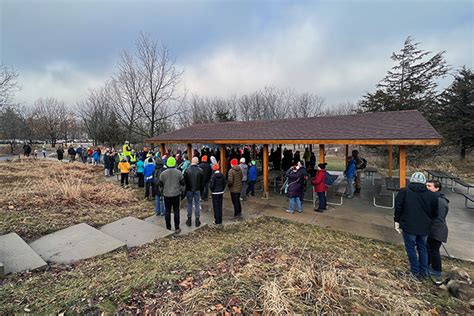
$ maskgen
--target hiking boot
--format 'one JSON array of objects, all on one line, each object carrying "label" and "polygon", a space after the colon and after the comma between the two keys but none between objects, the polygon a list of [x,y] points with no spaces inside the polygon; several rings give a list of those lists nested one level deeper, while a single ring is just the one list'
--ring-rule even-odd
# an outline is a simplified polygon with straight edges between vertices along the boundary
[{"label": "hiking boot", "polygon": [[360,194],[361,190],[360,187],[359,189],[355,189],[354,195],[355,194]]},{"label": "hiking boot", "polygon": [[188,217],[186,223],[187,226],[191,226],[192,225],[191,218],[192,217]]},{"label": "hiking boot", "polygon": [[287,209],[289,210],[286,210],[287,213],[294,214],[294,211]]},{"label": "hiking boot", "polygon": [[180,234],[181,233],[181,229],[179,228],[178,227],[175,231],[175,234]]},{"label": "hiking boot", "polygon": [[201,223],[199,217],[197,217],[195,221],[195,226],[198,227],[202,224]]}]

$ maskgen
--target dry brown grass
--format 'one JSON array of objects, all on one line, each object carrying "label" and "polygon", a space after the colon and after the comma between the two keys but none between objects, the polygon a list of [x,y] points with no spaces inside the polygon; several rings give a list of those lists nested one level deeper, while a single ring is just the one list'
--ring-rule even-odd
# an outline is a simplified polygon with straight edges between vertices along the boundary
[{"label": "dry brown grass", "polygon": [[133,188],[125,189],[120,187],[115,183],[104,181],[102,168],[75,162],[71,164],[45,160],[21,159],[20,161],[6,162],[0,162],[0,189],[2,193],[0,197],[0,234],[11,232],[16,232],[21,236],[29,240],[39,237],[49,232],[82,222],[95,226],[104,224],[128,215],[139,217],[144,217],[152,214],[152,206],[139,200],[136,192]]}]

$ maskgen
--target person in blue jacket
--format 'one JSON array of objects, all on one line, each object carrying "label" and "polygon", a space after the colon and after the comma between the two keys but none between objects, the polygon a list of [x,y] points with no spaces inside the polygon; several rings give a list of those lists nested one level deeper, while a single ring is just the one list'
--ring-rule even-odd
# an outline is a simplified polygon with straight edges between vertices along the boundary
[{"label": "person in blue jacket", "polygon": [[150,157],[144,167],[145,190],[145,198],[152,198],[155,196],[154,183],[154,178],[155,164],[152,157]]},{"label": "person in blue jacket", "polygon": [[347,186],[345,194],[347,198],[352,198],[354,195],[355,190],[354,185],[355,178],[356,172],[356,162],[354,158],[353,157],[349,157],[348,163],[345,171],[344,172],[345,177],[346,175],[347,181]]},{"label": "person in blue jacket", "polygon": [[256,162],[257,161],[253,160],[251,161],[251,165],[248,170],[247,181],[248,179],[248,186],[246,190],[246,195],[249,196],[249,192],[252,196],[255,196],[255,185],[257,178],[257,171]]},{"label": "person in blue jacket", "polygon": [[136,165],[137,169],[138,183],[138,187],[144,188],[144,162],[142,158],[141,158],[137,161]]}]

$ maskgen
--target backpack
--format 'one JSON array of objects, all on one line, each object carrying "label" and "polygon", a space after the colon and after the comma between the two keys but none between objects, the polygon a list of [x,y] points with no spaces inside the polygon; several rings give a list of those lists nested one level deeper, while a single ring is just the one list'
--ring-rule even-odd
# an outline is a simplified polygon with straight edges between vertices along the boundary
[{"label": "backpack", "polygon": [[325,172],[325,184],[328,185],[328,186],[333,184],[334,183],[334,179],[333,179],[332,175],[327,172]]},{"label": "backpack", "polygon": [[360,169],[365,169],[367,166],[367,160],[365,158],[361,158],[362,162],[362,164],[358,167],[355,169],[362,170]]}]

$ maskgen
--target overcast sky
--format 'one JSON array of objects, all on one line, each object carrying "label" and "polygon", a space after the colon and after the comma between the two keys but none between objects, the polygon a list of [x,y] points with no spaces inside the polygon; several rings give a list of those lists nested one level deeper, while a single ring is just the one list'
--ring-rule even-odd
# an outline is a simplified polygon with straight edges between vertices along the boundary
[{"label": "overcast sky", "polygon": [[324,97],[328,105],[344,102],[355,102],[367,91],[373,91],[376,84],[392,66],[390,55],[401,48],[407,36],[413,36],[422,49],[435,52],[445,50],[448,63],[457,68],[463,65],[473,68],[474,62],[474,0],[424,1],[342,1],[241,1],[237,0],[215,1],[130,1],[0,0],[0,58],[3,63],[13,67],[20,73],[21,91],[15,96],[19,102],[31,103],[38,98],[52,96],[73,104],[85,97],[89,88],[97,87],[112,75],[122,50],[132,50],[140,31],[149,33],[154,40],[167,46],[175,58],[178,68],[184,70],[182,85],[191,92],[209,96],[223,96],[246,93],[268,86],[294,89],[300,92],[312,92]]}]

